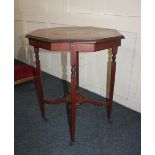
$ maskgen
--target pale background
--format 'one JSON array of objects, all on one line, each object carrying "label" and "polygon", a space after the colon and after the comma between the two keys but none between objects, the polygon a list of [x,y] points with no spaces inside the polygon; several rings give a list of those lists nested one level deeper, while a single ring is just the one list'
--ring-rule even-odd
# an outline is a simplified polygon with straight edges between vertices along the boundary
[{"label": "pale background", "polygon": [[[141,56],[140,43],[140,0],[15,0],[15,58],[33,66],[34,64],[33,48],[28,45],[28,41],[25,37],[26,34],[36,29],[52,27],[65,26],[96,26],[101,27],[114,28],[121,32],[126,37],[122,41],[122,45],[119,49],[116,59],[117,63],[116,80],[114,96],[114,100],[123,105],[132,109],[140,112],[141,107],[140,94],[141,87],[140,76],[140,60]],[[106,80],[108,55],[106,51],[102,51],[97,53],[90,53],[80,54],[80,86],[98,94],[102,96],[106,96]],[[41,66],[42,70],[60,78],[64,77],[70,80],[70,58],[68,54],[52,53],[41,49],[40,51]],[[64,66],[67,66],[66,76],[63,76]]]}]

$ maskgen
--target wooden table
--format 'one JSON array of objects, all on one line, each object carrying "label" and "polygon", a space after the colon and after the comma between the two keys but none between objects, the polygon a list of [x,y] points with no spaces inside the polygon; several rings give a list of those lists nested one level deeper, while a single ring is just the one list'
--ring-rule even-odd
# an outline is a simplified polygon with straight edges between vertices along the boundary
[{"label": "wooden table", "polygon": [[[93,27],[59,27],[57,28],[53,28],[43,29],[37,30],[26,35],[29,40],[30,45],[34,46],[34,50],[36,61],[37,82],[38,88],[38,94],[40,103],[40,107],[42,115],[42,117],[46,119],[45,114],[45,104],[71,103],[71,144],[73,144],[75,140],[75,132],[76,110],[76,103],[82,104],[86,103],[90,103],[99,106],[107,106],[107,114],[108,120],[111,120],[112,105],[114,88],[115,77],[116,67],[116,56],[118,48],[121,44],[121,40],[125,37],[116,30],[112,29],[99,28]],[[109,96],[106,102],[100,102],[95,100],[91,100],[80,94],[77,90],[79,83],[79,52],[95,52],[100,51],[105,49],[112,49],[111,68],[110,83],[110,87]],[[39,47],[51,51],[57,51],[62,52],[66,51],[70,52],[71,74],[71,95],[54,100],[45,100],[43,94],[42,83],[40,73],[41,73],[39,55]]]}]

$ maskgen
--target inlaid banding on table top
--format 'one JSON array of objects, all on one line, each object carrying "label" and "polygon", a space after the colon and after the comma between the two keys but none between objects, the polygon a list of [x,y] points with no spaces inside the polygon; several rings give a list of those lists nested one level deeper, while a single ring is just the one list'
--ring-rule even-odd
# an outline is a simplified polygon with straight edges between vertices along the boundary
[{"label": "inlaid banding on table top", "polygon": [[113,40],[119,40],[124,38],[124,36],[114,29],[101,28],[95,27],[58,27],[56,28],[40,29],[32,32],[26,35],[27,38],[32,39],[54,43],[71,42],[82,43],[94,43],[106,41]]}]

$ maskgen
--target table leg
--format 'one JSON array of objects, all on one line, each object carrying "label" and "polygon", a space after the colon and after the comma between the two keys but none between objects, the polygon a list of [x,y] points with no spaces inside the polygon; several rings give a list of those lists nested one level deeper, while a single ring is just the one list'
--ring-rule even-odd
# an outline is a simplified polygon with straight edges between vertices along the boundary
[{"label": "table leg", "polygon": [[78,89],[79,85],[79,52],[76,52],[76,61],[77,65],[76,63],[76,68],[77,82],[76,89]]},{"label": "table leg", "polygon": [[38,47],[34,47],[34,51],[36,60],[36,66],[37,80],[37,88],[39,101],[41,113],[43,118],[46,119],[45,116],[45,106],[43,94],[43,90],[42,86],[41,75],[40,63],[39,56],[39,48]]},{"label": "table leg", "polygon": [[115,62],[118,47],[113,47],[112,50],[112,57],[111,68],[110,83],[109,99],[109,101],[110,101],[108,106],[107,107],[107,114],[109,122],[111,122],[111,118],[112,108],[113,97],[114,89],[115,78],[116,66],[116,60]]},{"label": "table leg", "polygon": [[77,63],[77,55],[76,48],[76,44],[72,43],[71,45],[71,49],[70,53],[71,57],[71,144],[74,144],[75,138],[75,132],[76,116],[76,93],[77,77],[77,67],[76,69]]}]

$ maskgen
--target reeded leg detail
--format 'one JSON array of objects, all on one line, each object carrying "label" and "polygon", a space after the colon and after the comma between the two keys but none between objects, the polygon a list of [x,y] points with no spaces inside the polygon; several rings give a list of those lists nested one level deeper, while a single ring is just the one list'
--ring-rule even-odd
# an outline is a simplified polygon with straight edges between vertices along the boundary
[{"label": "reeded leg detail", "polygon": [[46,120],[45,113],[45,106],[43,94],[43,90],[42,86],[41,75],[40,63],[39,56],[39,48],[38,47],[34,47],[34,51],[36,60],[36,66],[37,80],[37,88],[39,101],[41,113],[43,118]]},{"label": "reeded leg detail", "polygon": [[111,115],[112,111],[112,107],[113,97],[114,89],[115,77],[116,67],[116,63],[115,59],[116,61],[116,56],[118,47],[113,47],[112,50],[112,57],[111,68],[110,83],[109,99],[110,101],[108,106],[107,107],[107,116],[110,123],[112,123]]}]

